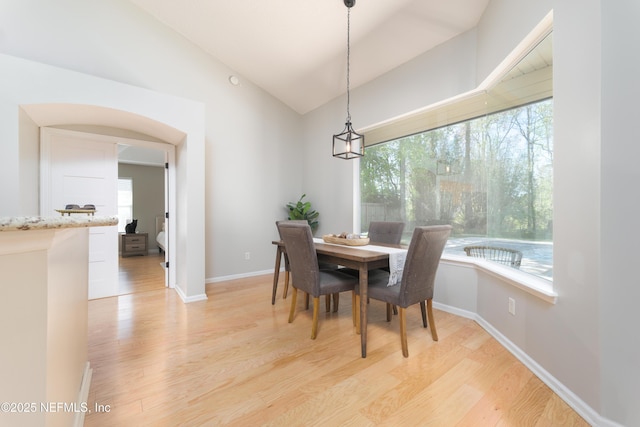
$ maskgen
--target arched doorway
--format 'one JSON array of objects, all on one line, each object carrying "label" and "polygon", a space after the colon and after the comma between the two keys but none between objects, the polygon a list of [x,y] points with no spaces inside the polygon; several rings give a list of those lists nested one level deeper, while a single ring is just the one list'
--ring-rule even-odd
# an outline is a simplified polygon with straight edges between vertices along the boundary
[{"label": "arched doorway", "polygon": [[[156,123],[134,114],[93,106],[63,105],[59,104],[53,105],[28,105],[24,109],[36,125],[40,123],[54,124],[55,128],[49,126],[37,128],[48,130],[47,134],[56,133],[90,141],[98,139],[107,144],[125,144],[138,147],[163,151],[168,165],[165,182],[165,212],[176,212],[176,178],[175,145],[171,142],[184,139],[184,134],[161,123]],[[173,249],[175,238],[173,215],[166,219],[168,240],[171,250],[166,251],[166,262],[168,266],[176,266],[177,250]],[[117,252],[110,255],[114,268],[111,283],[98,293],[93,292],[93,298],[118,295],[117,272]],[[40,208],[42,216],[54,211],[51,206],[45,206],[43,191],[48,191],[47,177],[41,173],[40,193]],[[176,282],[176,271],[169,267],[165,272],[165,283],[174,289]],[[173,141],[164,141],[154,136],[140,133],[141,128],[157,134],[169,135]],[[118,124],[127,128],[99,125],[94,122]],[[48,156],[41,156],[41,162],[49,162]],[[92,286],[90,281],[90,296]],[[117,164],[113,166],[117,169]]]},{"label": "arched doorway", "polygon": [[176,191],[179,199],[174,217],[169,219],[179,225],[173,227],[175,248],[174,253],[180,253],[175,262],[175,290],[184,302],[206,300],[205,285],[205,155],[205,105],[201,102],[162,93],[7,55],[0,55],[1,72],[6,78],[0,81],[0,86],[3,96],[0,100],[0,134],[6,159],[2,174],[7,185],[0,190],[4,202],[2,210],[4,216],[22,216],[39,215],[39,127],[71,124],[100,126],[123,129],[154,137],[172,144],[176,147]]}]

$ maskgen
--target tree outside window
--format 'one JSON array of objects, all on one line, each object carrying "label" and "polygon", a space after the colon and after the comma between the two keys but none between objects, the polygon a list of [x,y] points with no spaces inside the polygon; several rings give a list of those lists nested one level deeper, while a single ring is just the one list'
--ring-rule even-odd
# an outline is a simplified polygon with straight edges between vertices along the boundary
[{"label": "tree outside window", "polygon": [[362,228],[367,231],[370,221],[405,221],[406,244],[415,226],[450,223],[453,227],[452,237],[445,252],[463,254],[462,249],[466,245],[498,242],[501,246],[516,248],[523,252],[522,270],[548,279],[552,278],[553,194],[553,171],[552,98],[539,102],[368,147],[366,155],[361,159],[360,175]]}]

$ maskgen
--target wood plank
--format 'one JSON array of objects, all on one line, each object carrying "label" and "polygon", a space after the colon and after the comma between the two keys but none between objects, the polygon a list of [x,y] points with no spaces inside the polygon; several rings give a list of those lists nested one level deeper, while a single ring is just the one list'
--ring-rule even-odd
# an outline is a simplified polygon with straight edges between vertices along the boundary
[{"label": "wood plank", "polygon": [[360,338],[353,330],[350,293],[343,293],[338,313],[320,311],[317,339],[309,339],[312,310],[304,310],[303,302],[299,301],[294,322],[287,322],[290,299],[277,298],[273,306],[270,301],[273,275],[263,275],[207,285],[208,301],[184,304],[173,290],[165,289],[162,283],[154,290],[144,286],[128,295],[89,301],[89,356],[93,372],[89,405],[109,405],[110,412],[86,414],[85,426],[142,425],[226,426],[267,425],[470,425],[588,425],[578,415],[475,322],[436,310],[434,314],[439,336],[439,342],[432,341],[428,329],[423,328],[419,306],[407,308],[408,359],[401,355],[398,316],[386,322],[386,305],[373,300],[369,306],[368,356],[361,359]]}]

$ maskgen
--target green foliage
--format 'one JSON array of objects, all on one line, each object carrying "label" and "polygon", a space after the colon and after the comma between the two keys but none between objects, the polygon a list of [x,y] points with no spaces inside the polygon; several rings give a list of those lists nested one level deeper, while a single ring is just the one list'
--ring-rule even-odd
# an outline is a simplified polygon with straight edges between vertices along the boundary
[{"label": "green foliage", "polygon": [[317,230],[319,223],[317,219],[319,217],[319,213],[311,208],[311,203],[307,201],[308,202],[303,202],[303,199],[307,196],[304,193],[297,202],[291,202],[287,203],[286,207],[288,210],[288,220],[307,220],[310,226],[313,234]]},{"label": "green foliage", "polygon": [[[452,224],[456,235],[485,235],[491,237],[549,240],[552,234],[553,216],[553,100],[546,100],[472,120],[405,137],[368,148],[367,153],[360,161],[360,176],[363,229],[372,220],[403,220],[410,227],[444,222]],[[452,166],[450,172],[442,173],[438,168],[439,161]]]}]

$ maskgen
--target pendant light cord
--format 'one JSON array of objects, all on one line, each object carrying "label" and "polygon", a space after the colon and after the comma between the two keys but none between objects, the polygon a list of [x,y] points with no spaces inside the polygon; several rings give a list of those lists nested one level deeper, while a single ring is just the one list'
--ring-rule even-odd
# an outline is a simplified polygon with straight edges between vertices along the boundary
[{"label": "pendant light cord", "polygon": [[345,127],[340,134],[333,135],[333,156],[347,160],[364,156],[364,136],[354,131],[351,123],[350,106],[350,10],[357,0],[343,0],[348,12],[347,15],[347,56],[346,79],[347,116],[346,120]]},{"label": "pendant light cord", "polygon": [[347,122],[350,123],[351,119],[349,105],[350,107],[350,12],[351,8],[347,7],[348,11],[347,34]]}]

